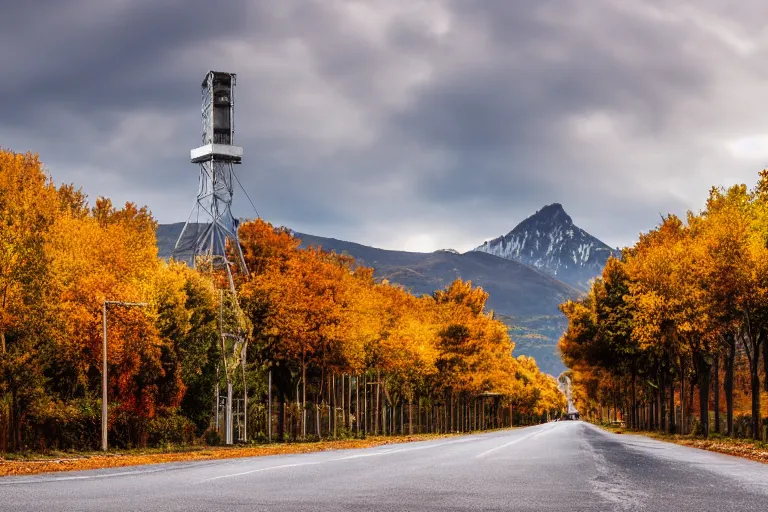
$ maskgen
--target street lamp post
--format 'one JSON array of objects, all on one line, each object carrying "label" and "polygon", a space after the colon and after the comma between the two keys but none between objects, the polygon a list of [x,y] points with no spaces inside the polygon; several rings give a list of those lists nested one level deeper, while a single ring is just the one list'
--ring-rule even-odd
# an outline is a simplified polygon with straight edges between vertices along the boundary
[{"label": "street lamp post", "polygon": [[101,447],[102,451],[107,451],[107,407],[108,403],[107,392],[107,305],[118,305],[126,307],[142,307],[147,306],[147,303],[137,303],[117,301],[104,301],[103,306],[103,338],[102,357],[103,361],[102,374],[102,413],[101,417],[102,435],[102,440]]}]

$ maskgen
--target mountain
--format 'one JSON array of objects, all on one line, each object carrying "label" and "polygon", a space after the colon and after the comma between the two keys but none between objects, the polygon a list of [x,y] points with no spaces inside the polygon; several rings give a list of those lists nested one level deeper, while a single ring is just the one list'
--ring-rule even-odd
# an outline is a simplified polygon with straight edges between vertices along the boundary
[{"label": "mountain", "polygon": [[610,255],[619,254],[606,244],[575,225],[560,203],[555,203],[544,207],[531,216],[521,222],[508,234],[486,242],[474,250],[530,265],[582,291],[588,290],[589,281],[601,273],[605,263]]},{"label": "mountain", "polygon": [[184,223],[174,223],[172,224],[159,224],[156,230],[156,234],[158,249],[158,255],[162,258],[169,258],[173,252],[173,250],[180,234],[184,226]]},{"label": "mountain", "polygon": [[526,265],[513,261],[477,252],[460,253],[450,250],[441,250],[430,253],[417,253],[379,249],[345,241],[299,233],[294,234],[302,240],[302,246],[320,246],[323,250],[352,255],[361,264],[374,268],[375,276],[404,286],[417,295],[429,294],[448,285],[459,277],[481,287],[490,294],[488,307],[513,318],[527,318],[537,316],[558,314],[558,304],[578,294],[576,290],[553,278]]},{"label": "mountain", "polygon": [[[481,287],[490,294],[488,306],[499,314],[501,319],[510,327],[510,332],[516,343],[515,353],[533,356],[543,371],[556,375],[566,370],[557,351],[557,341],[566,326],[565,319],[557,309],[558,304],[579,294],[577,290],[540,271],[515,261],[480,252],[459,253],[452,250],[442,250],[429,253],[417,253],[379,249],[351,242],[294,232],[294,236],[302,240],[302,247],[319,246],[324,250],[352,256],[361,264],[374,268],[374,277],[402,285],[416,295],[429,294],[448,285],[459,277]],[[183,227],[182,223],[159,226],[157,232],[160,257],[170,256],[177,237]]]}]

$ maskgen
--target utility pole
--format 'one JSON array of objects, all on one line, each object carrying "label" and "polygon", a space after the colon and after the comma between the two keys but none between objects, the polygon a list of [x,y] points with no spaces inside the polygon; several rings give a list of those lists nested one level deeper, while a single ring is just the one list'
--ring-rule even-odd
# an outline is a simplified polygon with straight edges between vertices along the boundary
[{"label": "utility pole", "polygon": [[103,361],[102,372],[102,413],[101,417],[102,437],[101,447],[102,451],[107,451],[108,447],[108,408],[107,385],[108,376],[107,359],[107,305],[117,305],[125,307],[144,307],[148,305],[147,303],[138,303],[115,301],[105,301],[103,303],[103,338],[102,357]]},{"label": "utility pole", "polygon": [[271,443],[272,441],[272,372],[270,368],[268,375],[268,442]]},{"label": "utility pole", "polygon": [[247,425],[248,420],[247,416],[248,404],[248,398],[246,376],[246,366],[247,348],[247,344],[243,344],[241,351],[242,377],[243,375],[243,405],[244,409],[243,416],[243,430],[242,441],[247,443],[247,434],[248,430]]},{"label": "utility pole", "polygon": [[233,403],[232,382],[228,380],[227,385],[227,393],[226,406],[225,421],[226,425],[225,440],[226,444],[229,445],[233,444],[233,416],[232,407]]}]

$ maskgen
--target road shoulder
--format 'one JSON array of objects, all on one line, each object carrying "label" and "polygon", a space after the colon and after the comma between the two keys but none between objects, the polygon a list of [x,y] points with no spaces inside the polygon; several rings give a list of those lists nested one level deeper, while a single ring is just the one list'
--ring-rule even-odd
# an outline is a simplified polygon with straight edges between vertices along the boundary
[{"label": "road shoulder", "polygon": [[743,439],[734,439],[718,435],[711,435],[709,439],[687,435],[666,434],[655,432],[630,430],[623,428],[613,428],[597,425],[606,431],[618,435],[630,434],[644,436],[652,439],[724,454],[740,457],[763,463],[768,465],[768,443]]},{"label": "road shoulder", "polygon": [[0,458],[0,477],[31,475],[45,473],[99,469],[178,462],[215,460],[278,455],[298,454],[337,450],[369,448],[384,445],[433,440],[449,437],[454,437],[461,434],[421,434],[413,435],[385,437],[381,436],[370,436],[365,439],[350,439],[331,441],[287,443],[278,443],[250,446],[218,447],[187,447],[168,452],[159,450],[138,450],[106,453],[96,452],[69,454],[40,455],[8,460]]}]

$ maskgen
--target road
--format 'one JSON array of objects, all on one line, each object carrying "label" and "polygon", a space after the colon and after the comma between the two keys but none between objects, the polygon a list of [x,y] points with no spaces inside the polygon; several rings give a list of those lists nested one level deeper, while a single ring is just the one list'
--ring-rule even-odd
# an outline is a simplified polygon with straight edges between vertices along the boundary
[{"label": "road", "polygon": [[584,422],[559,422],[521,429],[364,449],[202,462],[178,463],[0,479],[0,510],[27,511],[218,511],[361,511],[556,510],[603,511],[619,510],[684,511],[768,511],[768,465],[723,455],[651,440],[641,436],[610,434]]}]

